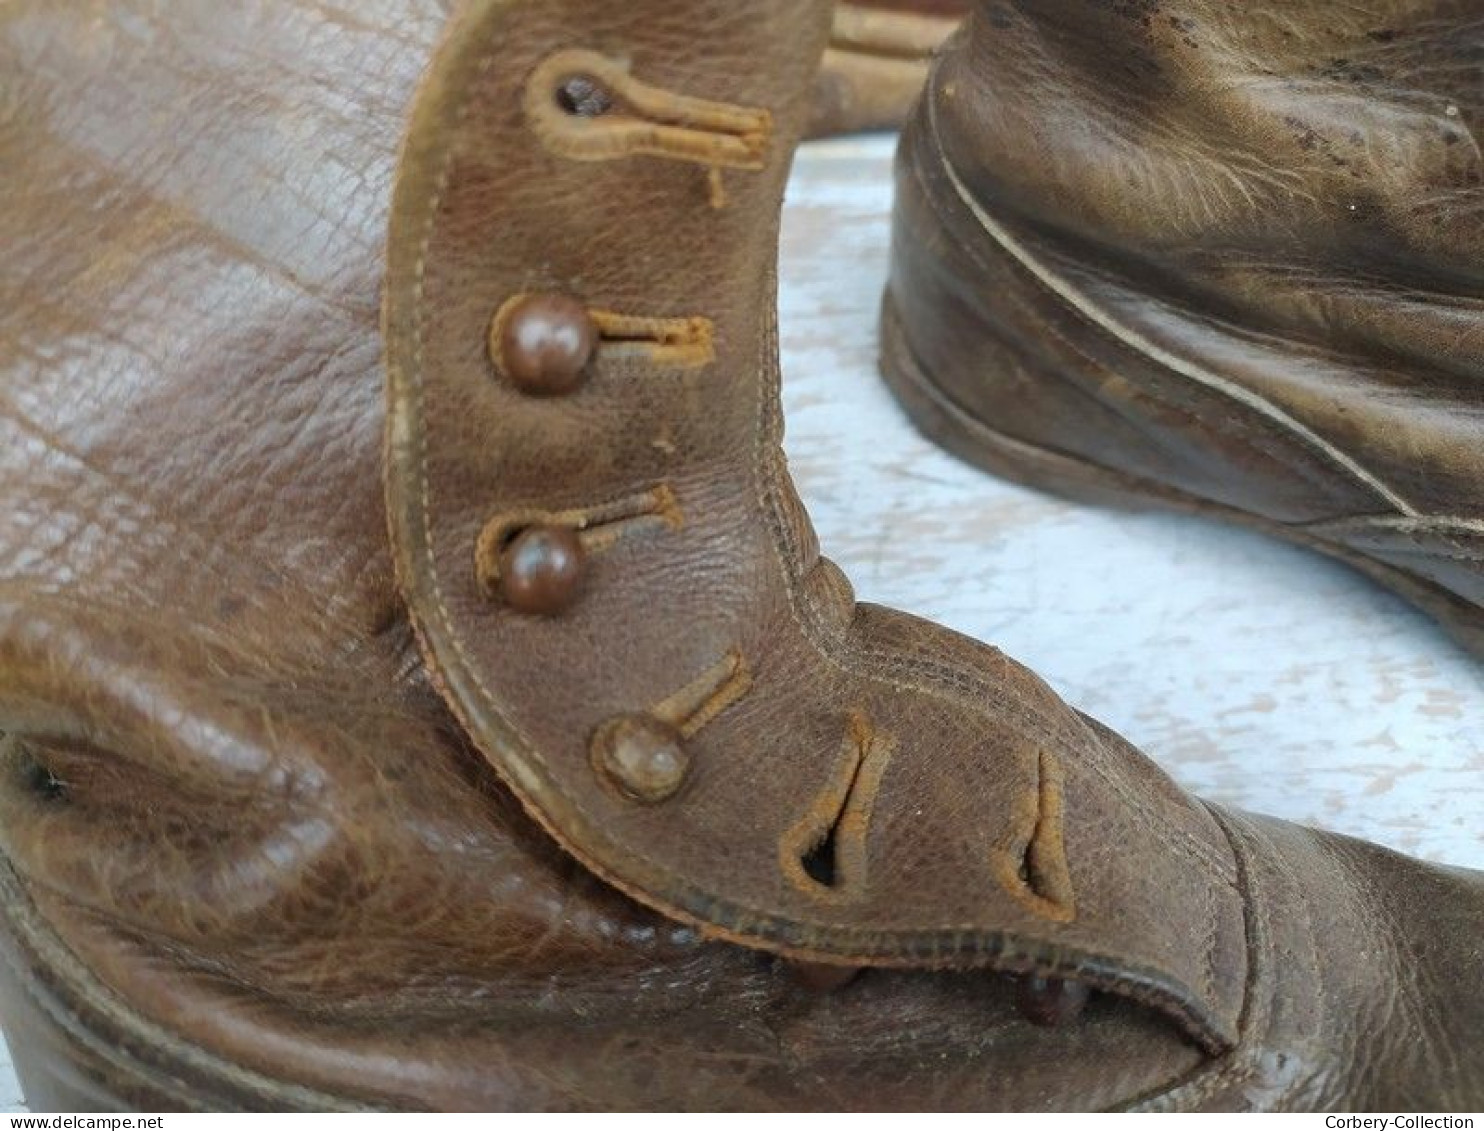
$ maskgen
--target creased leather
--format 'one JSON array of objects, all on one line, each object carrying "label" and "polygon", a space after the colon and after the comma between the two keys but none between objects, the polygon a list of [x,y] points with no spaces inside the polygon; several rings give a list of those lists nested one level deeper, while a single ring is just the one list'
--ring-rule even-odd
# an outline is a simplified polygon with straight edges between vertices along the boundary
[{"label": "creased leather", "polygon": [[[983,970],[871,970],[832,995],[803,991],[766,952],[714,941],[629,899],[582,867],[526,816],[432,686],[394,581],[382,483],[383,375],[378,315],[396,146],[446,14],[440,5],[188,2],[77,8],[36,0],[0,8],[0,281],[0,905],[0,1013],[33,1105],[48,1108],[823,1109],[1176,1108],[1477,1101],[1477,881],[1287,826],[1212,825],[1241,887],[1249,978],[1233,1050],[1212,1056],[1167,1015],[1117,992],[1097,995],[1077,1025],[1044,1031],[1018,1018],[1007,982]],[[1073,718],[1029,677],[996,656],[993,674],[1134,774],[1138,803],[1194,810],[1164,777],[1095,723]],[[872,634],[943,666],[984,663],[981,646],[866,608]],[[821,567],[815,597],[826,609],[849,609],[842,578]],[[773,221],[760,208],[744,255],[766,264]],[[725,555],[670,563],[670,577],[708,580]],[[695,28],[737,19],[726,12],[696,8]],[[740,274],[735,319],[761,284]],[[1122,867],[1111,842],[1087,867]],[[1382,1031],[1356,1017],[1417,1019]]]}]

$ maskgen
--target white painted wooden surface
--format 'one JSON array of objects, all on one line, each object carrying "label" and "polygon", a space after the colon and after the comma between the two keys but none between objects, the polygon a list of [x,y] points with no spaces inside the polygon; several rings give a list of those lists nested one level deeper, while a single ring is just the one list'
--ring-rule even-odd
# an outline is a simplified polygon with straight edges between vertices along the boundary
[{"label": "white painted wooden surface", "polygon": [[[892,138],[872,137],[813,144],[802,152],[789,190],[783,250],[782,327],[790,462],[828,553],[847,570],[861,599],[897,605],[996,644],[1043,674],[1069,701],[1122,731],[1190,789],[1215,800],[1362,836],[1429,859],[1484,868],[1484,671],[1409,606],[1336,564],[1245,532],[1185,517],[1110,513],[1061,501],[991,479],[935,449],[912,430],[875,376],[877,308],[886,272]],[[0,1108],[23,1110],[8,1058],[0,1066]]]}]

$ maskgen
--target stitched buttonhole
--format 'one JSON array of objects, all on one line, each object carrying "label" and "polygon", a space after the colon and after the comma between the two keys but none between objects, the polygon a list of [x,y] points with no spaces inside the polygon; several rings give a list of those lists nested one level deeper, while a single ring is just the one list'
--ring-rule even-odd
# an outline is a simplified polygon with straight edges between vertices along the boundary
[{"label": "stitched buttonhole", "polygon": [[535,137],[553,153],[577,161],[605,161],[647,156],[690,162],[709,168],[763,169],[772,130],[772,115],[765,109],[707,100],[652,85],[630,74],[629,63],[583,48],[556,52],[540,63],[528,78],[524,96],[525,117]]},{"label": "stitched buttonhole", "polygon": [[827,833],[819,843],[800,858],[800,864],[809,878],[819,885],[830,888],[836,888],[838,878],[836,865],[838,818],[830,823]]},{"label": "stitched buttonhole", "polygon": [[598,331],[598,348],[604,356],[619,358],[635,357],[651,365],[681,368],[699,368],[710,364],[715,359],[714,324],[710,319],[700,316],[671,318],[627,315],[605,310],[591,310],[590,316]]},{"label": "stitched buttonhole", "polygon": [[862,712],[851,715],[838,760],[828,783],[799,821],[782,836],[779,848],[780,867],[793,886],[816,898],[854,899],[863,892],[866,881],[866,843],[874,804],[887,765],[895,749],[894,741],[877,731]]},{"label": "stitched buttonhole", "polygon": [[29,751],[24,751],[22,756],[24,760],[21,769],[22,779],[27,789],[37,797],[48,802],[56,802],[65,798],[68,793],[66,783],[53,772],[51,768],[39,760]]},{"label": "stitched buttonhole", "polygon": [[1058,922],[1069,922],[1076,917],[1075,898],[1065,849],[1063,780],[1059,760],[1042,748],[1034,753],[1035,781],[1023,794],[1012,811],[1009,829],[1010,844],[995,850],[993,868],[1002,887],[1020,903],[1038,916]]},{"label": "stitched buttonhole", "polygon": [[574,117],[595,118],[607,113],[615,104],[614,96],[604,85],[590,75],[572,74],[561,79],[556,86],[554,97],[557,106],[565,113]]}]

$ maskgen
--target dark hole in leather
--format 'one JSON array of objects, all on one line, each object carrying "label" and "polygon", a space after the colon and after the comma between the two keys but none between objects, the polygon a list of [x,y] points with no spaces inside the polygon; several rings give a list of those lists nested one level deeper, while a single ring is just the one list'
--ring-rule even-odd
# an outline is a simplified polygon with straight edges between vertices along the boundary
[{"label": "dark hole in leather", "polygon": [[573,116],[591,118],[600,116],[608,112],[614,105],[613,96],[597,81],[586,75],[573,75],[562,80],[555,93],[557,105],[566,113]]},{"label": "dark hole in leather", "polygon": [[806,874],[816,882],[826,887],[834,887],[837,879],[836,860],[836,834],[837,826],[832,826],[824,838],[813,848],[801,858],[801,864]]},{"label": "dark hole in leather", "polygon": [[498,551],[502,556],[520,536],[530,529],[529,524],[513,524],[500,533],[498,544]]},{"label": "dark hole in leather", "polygon": [[66,784],[55,776],[49,768],[35,756],[34,752],[24,746],[20,746],[18,750],[17,772],[24,788],[46,801],[57,801],[66,795]]}]

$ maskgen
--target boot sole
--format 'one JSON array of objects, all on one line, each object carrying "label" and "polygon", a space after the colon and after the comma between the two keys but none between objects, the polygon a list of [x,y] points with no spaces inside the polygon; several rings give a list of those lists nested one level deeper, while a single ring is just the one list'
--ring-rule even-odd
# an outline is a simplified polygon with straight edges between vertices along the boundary
[{"label": "boot sole", "polygon": [[882,310],[880,369],[885,382],[916,428],[931,441],[974,466],[1008,480],[1076,501],[1129,510],[1162,510],[1202,516],[1240,525],[1315,551],[1342,562],[1393,591],[1438,621],[1453,639],[1473,655],[1484,659],[1484,610],[1428,580],[1297,528],[1032,444],[996,431],[958,405],[917,361],[892,297],[888,292]]}]

